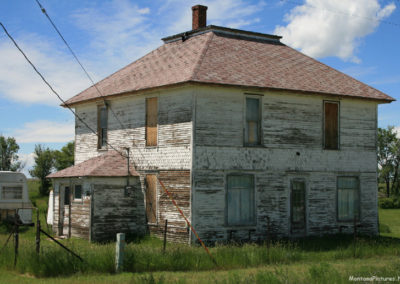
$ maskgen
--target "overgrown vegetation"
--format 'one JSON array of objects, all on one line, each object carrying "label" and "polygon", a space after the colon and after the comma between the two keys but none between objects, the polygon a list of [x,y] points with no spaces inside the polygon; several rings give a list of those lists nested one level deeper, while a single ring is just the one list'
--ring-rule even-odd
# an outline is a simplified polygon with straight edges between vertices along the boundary
[{"label": "overgrown vegetation", "polygon": [[[218,245],[210,249],[218,265],[215,265],[201,247],[190,247],[186,245],[170,244],[164,254],[162,250],[162,242],[156,239],[148,238],[136,243],[131,243],[126,246],[123,271],[128,272],[186,271],[225,270],[240,269],[270,265],[275,265],[303,263],[317,263],[342,260],[378,258],[391,256],[400,257],[400,240],[385,238],[359,238],[355,250],[352,239],[348,236],[332,236],[323,238],[315,238],[294,242],[282,241],[274,242],[269,249],[264,245],[249,244],[241,245]],[[66,276],[78,273],[84,274],[91,273],[114,273],[114,258],[115,244],[89,244],[84,240],[71,239],[62,242],[78,253],[84,259],[84,263],[48,240],[43,240],[40,255],[36,255],[34,238],[21,238],[19,258],[15,270],[19,272],[42,277]],[[0,269],[13,270],[13,264],[14,252],[12,246],[8,246],[0,255]]]},{"label": "overgrown vegetation", "polygon": [[377,151],[378,169],[378,173],[379,181],[385,184],[386,194],[389,198],[392,194],[396,196],[400,196],[400,183],[399,179],[400,163],[400,139],[398,138],[393,126],[388,126],[387,129],[378,128],[378,147]]},{"label": "overgrown vegetation", "polygon": [[62,148],[61,151],[56,150],[54,151],[47,147],[43,145],[39,144],[35,145],[35,164],[29,172],[31,176],[39,179],[39,193],[43,196],[48,195],[51,185],[51,181],[46,178],[55,168],[58,171],[73,165],[74,163],[74,142],[70,142]]}]

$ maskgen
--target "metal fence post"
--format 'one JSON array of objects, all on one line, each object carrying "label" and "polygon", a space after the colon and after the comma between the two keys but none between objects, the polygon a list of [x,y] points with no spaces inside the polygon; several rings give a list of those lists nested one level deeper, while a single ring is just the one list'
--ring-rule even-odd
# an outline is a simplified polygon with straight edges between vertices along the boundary
[{"label": "metal fence post", "polygon": [[163,253],[165,253],[166,247],[167,233],[168,221],[166,218],[165,223],[164,232],[163,247]]},{"label": "metal fence post", "polygon": [[117,273],[121,272],[123,264],[124,253],[125,241],[125,234],[123,233],[119,233],[117,234],[116,251],[116,257],[115,261],[116,265],[116,271]]}]

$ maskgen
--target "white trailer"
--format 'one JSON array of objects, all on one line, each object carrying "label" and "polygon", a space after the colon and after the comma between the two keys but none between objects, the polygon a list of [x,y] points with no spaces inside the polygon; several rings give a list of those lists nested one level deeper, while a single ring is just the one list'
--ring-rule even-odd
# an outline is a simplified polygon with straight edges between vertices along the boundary
[{"label": "white trailer", "polygon": [[0,221],[14,216],[17,211],[23,223],[32,223],[32,210],[33,206],[29,198],[28,193],[27,180],[24,174],[15,172],[5,171],[0,171]]}]

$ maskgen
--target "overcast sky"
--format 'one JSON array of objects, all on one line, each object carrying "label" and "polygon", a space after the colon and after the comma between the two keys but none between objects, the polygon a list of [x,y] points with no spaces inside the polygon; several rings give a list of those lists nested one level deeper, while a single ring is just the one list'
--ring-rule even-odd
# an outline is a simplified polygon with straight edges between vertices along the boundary
[{"label": "overcast sky", "polygon": [[[291,1],[287,0],[259,1],[230,0],[208,1],[174,0],[135,1],[123,0],[105,1],[81,0],[39,0],[96,82],[163,44],[161,38],[191,29],[191,5],[200,4],[208,6],[208,24],[224,26],[258,32],[282,35],[284,43],[400,100],[400,21],[399,0],[389,1],[379,0],[321,0]],[[22,158],[27,160],[27,170],[32,163],[34,144],[41,143],[57,150],[74,138],[74,117],[69,111],[60,107],[60,103],[35,73],[1,30],[0,35],[0,134],[15,137],[21,148],[19,153]],[[67,99],[90,86],[90,82],[33,0],[0,1],[0,20],[6,27],[34,63],[63,98]],[[399,102],[379,106],[379,127],[385,127],[389,125],[400,126]]]}]

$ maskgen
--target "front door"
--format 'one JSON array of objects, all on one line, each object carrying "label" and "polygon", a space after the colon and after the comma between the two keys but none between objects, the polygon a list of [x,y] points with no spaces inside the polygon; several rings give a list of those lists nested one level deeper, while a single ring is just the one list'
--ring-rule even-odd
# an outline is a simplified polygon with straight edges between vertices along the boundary
[{"label": "front door", "polygon": [[291,234],[294,236],[304,236],[306,233],[306,212],[305,189],[305,180],[292,180],[291,185]]}]

